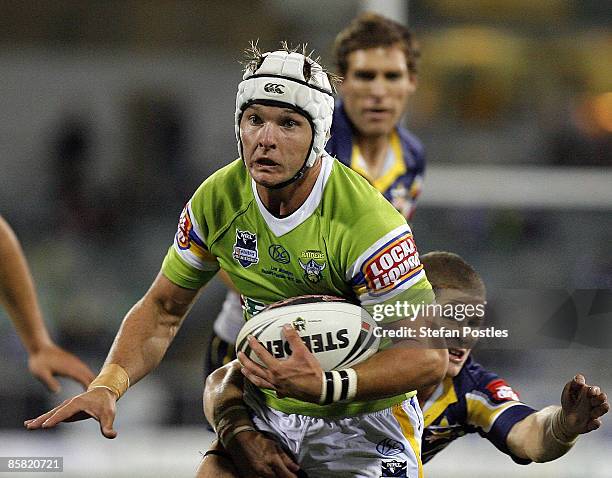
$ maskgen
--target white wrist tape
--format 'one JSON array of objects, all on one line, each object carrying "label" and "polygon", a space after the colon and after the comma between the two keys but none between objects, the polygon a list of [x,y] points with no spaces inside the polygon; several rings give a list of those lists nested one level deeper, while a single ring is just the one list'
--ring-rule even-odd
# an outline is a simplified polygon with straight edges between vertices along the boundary
[{"label": "white wrist tape", "polygon": [[352,400],[355,396],[357,391],[357,375],[354,369],[349,368],[347,369],[330,371],[323,374],[321,395],[319,401],[320,405],[327,405],[335,402]]},{"label": "white wrist tape", "polygon": [[550,433],[553,439],[561,445],[569,447],[573,446],[578,439],[577,435],[573,437],[568,435],[563,431],[562,418],[562,414],[563,412],[561,408],[556,410],[551,418],[550,425]]}]

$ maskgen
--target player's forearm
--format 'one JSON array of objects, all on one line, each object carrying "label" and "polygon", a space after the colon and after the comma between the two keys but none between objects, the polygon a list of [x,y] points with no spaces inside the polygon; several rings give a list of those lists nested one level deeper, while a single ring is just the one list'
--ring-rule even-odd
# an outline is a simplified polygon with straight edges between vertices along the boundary
[{"label": "player's forearm", "polygon": [[439,383],[445,375],[448,361],[447,349],[392,348],[377,353],[365,361],[353,367],[357,373],[358,379],[357,391],[355,399],[360,400],[376,399],[399,394],[426,387],[430,385]]},{"label": "player's forearm", "polygon": [[5,307],[11,320],[27,351],[31,354],[36,352],[42,347],[51,343],[51,339],[45,326],[36,296],[34,284],[24,255],[17,239],[12,230],[0,216],[0,303]]},{"label": "player's forearm", "polygon": [[130,379],[130,384],[134,384],[154,369],[161,361],[178,330],[182,321],[182,315],[170,314],[159,305],[146,297],[133,306],[124,319],[105,362],[119,365],[125,369]]},{"label": "player's forearm", "polygon": [[554,460],[562,456],[570,450],[576,441],[577,435],[571,436],[564,433],[560,421],[562,419],[560,406],[549,406],[527,417],[516,424],[511,430],[507,438],[508,447],[512,453],[519,457],[529,459],[535,462],[545,462]]},{"label": "player's forearm", "polygon": [[121,325],[101,372],[89,386],[107,388],[120,398],[130,385],[134,384],[156,367],[163,357],[172,340],[178,331],[183,320],[197,297],[198,291],[181,287],[173,283],[160,272],[145,296],[128,312]]}]

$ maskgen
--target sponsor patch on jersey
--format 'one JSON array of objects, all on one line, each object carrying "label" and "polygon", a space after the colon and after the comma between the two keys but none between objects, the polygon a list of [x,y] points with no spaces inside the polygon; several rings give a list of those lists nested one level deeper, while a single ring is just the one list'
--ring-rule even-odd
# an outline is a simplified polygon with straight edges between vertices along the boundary
[{"label": "sponsor patch on jersey", "polygon": [[290,261],[290,254],[282,245],[278,244],[271,244],[268,249],[269,254],[272,259],[282,264],[288,264]]},{"label": "sponsor patch on jersey", "polygon": [[407,471],[407,462],[400,460],[383,460],[381,464],[381,478],[386,477],[391,477],[408,478]]},{"label": "sponsor patch on jersey", "polygon": [[303,263],[300,258],[298,260],[300,265],[304,271],[304,277],[309,281],[313,283],[318,283],[322,278],[322,272],[326,266],[326,262],[323,262],[323,264],[320,264],[313,259],[309,260],[307,263]]},{"label": "sponsor patch on jersey", "polygon": [[182,212],[179,220],[176,238],[177,238],[177,243],[179,248],[183,250],[189,249],[190,245],[190,235],[193,229],[193,224],[189,215],[188,209],[186,205]]},{"label": "sponsor patch on jersey", "polygon": [[325,258],[325,254],[318,250],[309,249],[311,250],[306,250],[301,252],[300,257],[300,258],[306,260],[304,261],[308,261],[312,259],[317,260],[324,260]]},{"label": "sponsor patch on jersey", "polygon": [[256,234],[246,231],[241,231],[236,228],[236,241],[233,248],[233,258],[240,263],[242,267],[246,268],[253,264],[259,263],[257,244],[257,238]]},{"label": "sponsor patch on jersey", "polygon": [[497,379],[492,381],[486,386],[487,390],[491,393],[493,399],[497,401],[519,401],[520,399],[517,393],[502,379]]},{"label": "sponsor patch on jersey", "polygon": [[370,257],[365,260],[362,269],[362,273],[365,279],[367,289],[369,290],[370,294],[375,296],[383,294],[405,282],[419,273],[423,267],[420,262],[419,256],[414,239],[410,232],[405,232],[393,239],[374,252]]},{"label": "sponsor patch on jersey", "polygon": [[388,437],[377,443],[376,449],[381,455],[388,456],[393,456],[397,455],[401,453],[405,450],[405,446],[400,442]]}]

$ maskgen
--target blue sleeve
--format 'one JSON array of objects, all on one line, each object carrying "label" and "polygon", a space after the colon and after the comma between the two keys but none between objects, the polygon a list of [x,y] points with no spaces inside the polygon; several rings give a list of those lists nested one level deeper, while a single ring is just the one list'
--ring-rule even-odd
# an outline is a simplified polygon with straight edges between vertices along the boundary
[{"label": "blue sleeve", "polygon": [[467,411],[467,419],[469,424],[476,427],[480,435],[487,439],[498,449],[509,456],[518,464],[529,464],[531,460],[519,458],[509,450],[507,444],[507,436],[514,425],[536,411],[520,401],[518,394],[502,379],[497,375],[486,370],[477,363],[470,363],[470,374],[474,381],[474,386],[471,392],[466,393]]},{"label": "blue sleeve", "polygon": [[479,433],[486,438],[498,449],[509,456],[512,460],[518,464],[525,465],[531,463],[532,460],[520,458],[512,453],[507,446],[507,436],[514,425],[537,411],[522,403],[513,406],[502,412],[495,421],[491,430],[487,433]]}]

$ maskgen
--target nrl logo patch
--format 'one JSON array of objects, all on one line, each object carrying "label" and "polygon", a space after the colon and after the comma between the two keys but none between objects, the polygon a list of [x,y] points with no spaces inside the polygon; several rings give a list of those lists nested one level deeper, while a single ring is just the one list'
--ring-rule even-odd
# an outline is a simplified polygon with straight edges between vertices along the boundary
[{"label": "nrl logo patch", "polygon": [[233,258],[236,260],[245,268],[249,267],[251,264],[255,264],[259,262],[257,246],[257,239],[256,234],[246,231],[241,231],[237,229],[236,232],[236,241],[233,250]]},{"label": "nrl logo patch", "polygon": [[391,460],[383,460],[381,464],[381,478],[388,477],[409,478],[407,474],[407,461]]},{"label": "nrl logo patch", "polygon": [[304,271],[304,277],[309,281],[313,283],[318,283],[322,278],[321,272],[325,269],[327,263],[319,264],[313,259],[309,260],[305,265],[299,258],[298,260],[300,265]]}]

